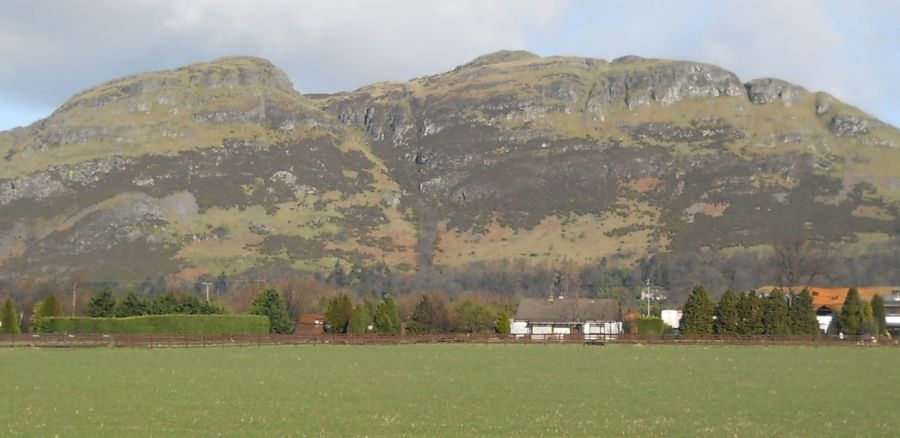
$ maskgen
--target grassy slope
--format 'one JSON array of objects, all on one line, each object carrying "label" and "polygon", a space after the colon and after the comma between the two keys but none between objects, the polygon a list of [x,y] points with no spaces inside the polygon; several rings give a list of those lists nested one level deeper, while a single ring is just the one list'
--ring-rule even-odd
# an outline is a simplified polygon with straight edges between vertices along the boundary
[{"label": "grassy slope", "polygon": [[5,376],[17,376],[0,382],[0,435],[134,436],[167,435],[368,436],[570,436],[651,435],[852,436],[892,436],[900,425],[900,417],[894,408],[900,401],[893,365],[900,359],[898,348],[869,348],[608,346],[599,349],[576,346],[478,346],[421,345],[417,346],[318,347],[148,350],[104,349],[48,350],[0,350],[0,368]]}]

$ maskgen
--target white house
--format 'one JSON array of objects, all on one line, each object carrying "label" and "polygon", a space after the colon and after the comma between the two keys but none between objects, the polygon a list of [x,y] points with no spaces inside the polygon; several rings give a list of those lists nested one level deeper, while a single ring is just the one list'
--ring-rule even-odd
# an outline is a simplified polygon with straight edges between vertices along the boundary
[{"label": "white house", "polygon": [[511,334],[520,337],[528,337],[535,340],[558,339],[577,337],[586,340],[597,340],[622,333],[621,307],[616,299],[590,299],[586,298],[572,299],[525,299],[520,302],[514,319],[511,325]]}]

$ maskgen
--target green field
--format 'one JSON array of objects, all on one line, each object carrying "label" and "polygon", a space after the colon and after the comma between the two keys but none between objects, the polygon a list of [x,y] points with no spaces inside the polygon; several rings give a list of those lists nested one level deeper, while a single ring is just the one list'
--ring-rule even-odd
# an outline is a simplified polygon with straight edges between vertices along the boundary
[{"label": "green field", "polygon": [[249,436],[607,436],[611,435],[806,436],[896,436],[900,427],[900,348],[833,347],[572,346],[558,345],[410,345],[406,346],[317,346],[173,349],[0,349],[0,436]]}]

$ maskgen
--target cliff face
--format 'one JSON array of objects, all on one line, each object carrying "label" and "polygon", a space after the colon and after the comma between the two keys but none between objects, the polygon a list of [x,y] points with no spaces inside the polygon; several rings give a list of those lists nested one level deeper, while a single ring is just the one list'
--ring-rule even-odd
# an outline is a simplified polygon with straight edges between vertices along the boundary
[{"label": "cliff face", "polygon": [[2,271],[54,275],[81,270],[131,276],[240,272],[260,267],[324,270],[340,260],[412,269],[425,265],[459,266],[478,261],[523,258],[530,261],[628,264],[650,254],[764,246],[798,233],[861,252],[895,248],[900,194],[900,131],[828,95],[770,78],[742,82],[732,73],[708,64],[626,57],[610,61],[569,57],[542,58],[526,52],[500,52],[482,56],[449,72],[400,83],[379,83],[350,92],[324,96],[302,96],[280,70],[260,58],[231,58],[117,80],[75,96],[47,119],[0,135],[0,210],[0,259]]}]

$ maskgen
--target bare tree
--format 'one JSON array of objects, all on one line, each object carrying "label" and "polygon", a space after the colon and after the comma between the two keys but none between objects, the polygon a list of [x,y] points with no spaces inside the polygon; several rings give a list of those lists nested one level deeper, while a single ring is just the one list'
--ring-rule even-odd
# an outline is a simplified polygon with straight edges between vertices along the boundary
[{"label": "bare tree", "polygon": [[818,277],[828,277],[828,272],[834,263],[835,253],[833,246],[829,244],[812,242],[804,236],[796,236],[787,238],[773,246],[774,252],[772,258],[772,263],[776,273],[776,282],[778,286],[792,291],[799,286],[809,286]]}]

